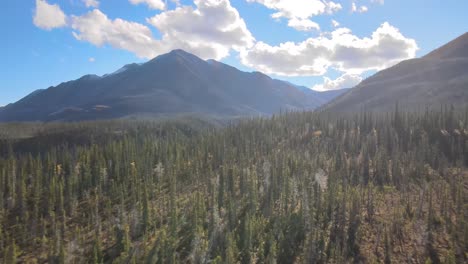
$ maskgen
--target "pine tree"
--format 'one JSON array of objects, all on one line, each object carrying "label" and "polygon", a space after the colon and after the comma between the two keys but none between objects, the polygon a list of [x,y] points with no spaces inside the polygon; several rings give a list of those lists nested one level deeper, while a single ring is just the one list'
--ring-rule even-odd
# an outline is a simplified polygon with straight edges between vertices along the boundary
[{"label": "pine tree", "polygon": [[391,252],[390,242],[389,242],[387,230],[385,228],[384,239],[384,263],[387,264],[391,264]]},{"label": "pine tree", "polygon": [[98,233],[95,237],[94,241],[92,258],[92,263],[98,264],[102,263],[103,259],[102,258],[102,245],[101,241],[100,236]]},{"label": "pine tree", "polygon": [[150,220],[149,209],[148,201],[149,197],[148,198],[148,193],[146,185],[144,185],[143,188],[143,209],[142,218],[143,224],[142,222],[144,234],[145,233],[147,233],[149,229]]},{"label": "pine tree", "polygon": [[5,259],[5,263],[17,263],[17,261],[18,255],[19,255],[17,246],[14,240],[13,239],[9,247],[7,248],[6,253]]},{"label": "pine tree", "polygon": [[64,243],[64,241],[62,241],[60,245],[60,249],[59,256],[58,260],[59,264],[64,264],[68,263],[66,261],[66,253]]}]

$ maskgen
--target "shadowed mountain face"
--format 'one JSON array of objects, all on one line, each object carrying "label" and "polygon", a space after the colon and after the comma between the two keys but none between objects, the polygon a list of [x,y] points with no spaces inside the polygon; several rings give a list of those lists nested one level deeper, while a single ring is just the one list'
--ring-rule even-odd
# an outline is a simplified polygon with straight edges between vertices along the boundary
[{"label": "shadowed mountain face", "polygon": [[310,89],[306,87],[297,87],[297,88],[305,93],[309,102],[311,105],[320,106],[324,105],[332,100],[345,93],[350,90],[347,88],[337,90],[323,91],[317,91]]},{"label": "shadowed mountain face", "polygon": [[421,58],[404,61],[388,69],[384,70],[365,80],[348,92],[328,103],[323,109],[338,112],[367,110],[380,111],[388,111],[394,109],[396,102],[405,109],[412,110],[422,110],[426,107],[440,107],[440,105],[453,105],[457,107],[464,107],[468,102],[468,32],[458,38]]},{"label": "shadowed mountain face", "polygon": [[189,53],[178,49],[167,54],[162,55],[144,64],[130,64],[113,73],[102,76],[87,75],[77,80],[66,82],[54,87],[36,91],[17,102],[4,107],[0,112],[0,121],[65,121],[119,118],[137,116],[155,117],[179,114],[206,114],[227,117],[270,114],[285,110],[313,109],[330,100],[335,93],[306,92],[287,82],[275,80],[261,73],[247,73],[222,63],[212,60],[205,61]]}]

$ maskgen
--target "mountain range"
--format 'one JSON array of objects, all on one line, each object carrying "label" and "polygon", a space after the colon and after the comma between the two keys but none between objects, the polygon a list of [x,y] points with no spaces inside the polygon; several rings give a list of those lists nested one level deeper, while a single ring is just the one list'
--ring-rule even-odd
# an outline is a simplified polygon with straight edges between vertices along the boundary
[{"label": "mountain range", "polygon": [[129,64],[113,73],[102,76],[89,75],[43,90],[37,90],[15,103],[5,106],[0,112],[0,121],[67,121],[139,117],[156,117],[189,114],[195,114],[227,117],[268,115],[282,111],[294,111],[306,109],[313,109],[327,102],[345,91],[318,92],[283,81],[273,79],[259,72],[248,73],[214,60],[203,60],[194,55],[181,50],[175,50],[167,54],[161,55],[143,64]]},{"label": "mountain range", "polygon": [[320,108],[327,111],[342,112],[352,112],[364,110],[377,111],[391,111],[397,103],[407,110],[423,110],[427,107],[436,107],[452,105],[456,107],[465,107],[468,103],[468,33],[466,33],[423,57],[404,61],[394,66],[379,72],[365,80],[352,89]]},{"label": "mountain range", "polygon": [[122,118],[151,118],[170,117],[178,115],[196,115],[225,118],[248,116],[270,115],[282,111],[299,111],[317,109],[335,112],[380,111],[391,111],[397,103],[407,110],[422,110],[428,107],[438,107],[442,105],[465,106],[468,101],[468,32],[456,39],[420,58],[403,61],[368,78],[353,88],[326,92],[319,92],[284,81],[273,79],[260,72],[244,72],[215,60],[203,60],[180,49],[157,57],[143,64],[129,64],[113,73],[101,76],[89,75],[46,89],[35,91],[17,102],[0,108],[0,121],[71,121]]}]

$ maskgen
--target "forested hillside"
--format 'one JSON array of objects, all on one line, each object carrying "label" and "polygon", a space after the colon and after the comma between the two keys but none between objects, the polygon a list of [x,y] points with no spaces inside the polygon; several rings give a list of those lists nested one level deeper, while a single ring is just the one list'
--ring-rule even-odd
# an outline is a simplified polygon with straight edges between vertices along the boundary
[{"label": "forested hillside", "polygon": [[344,117],[326,113],[293,113],[277,115],[271,118],[244,120],[220,129],[189,123],[109,122],[39,125],[4,125],[0,127],[0,219],[0,258],[5,263],[322,263],[466,263],[468,248],[468,111],[458,112],[450,108],[417,114],[399,112],[397,106],[393,112],[385,114],[363,113]]}]

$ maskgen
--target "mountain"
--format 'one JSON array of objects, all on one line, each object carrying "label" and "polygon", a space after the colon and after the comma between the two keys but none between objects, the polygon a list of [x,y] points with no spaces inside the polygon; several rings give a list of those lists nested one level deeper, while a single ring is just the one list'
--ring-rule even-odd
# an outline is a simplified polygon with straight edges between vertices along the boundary
[{"label": "mountain", "polygon": [[333,96],[304,92],[287,82],[273,79],[266,75],[258,72],[248,73],[214,60],[206,61],[182,50],[175,50],[167,54],[161,55],[143,64],[129,64],[113,73],[101,76],[89,75],[43,90],[36,91],[17,102],[9,105],[0,111],[0,121],[66,121],[137,117],[156,117],[186,114],[195,114],[233,117],[251,115],[267,115],[286,110],[314,109],[328,100]]},{"label": "mountain", "polygon": [[290,84],[294,86],[299,90],[303,92],[307,97],[309,104],[313,105],[320,106],[324,105],[332,100],[337,97],[341,95],[349,90],[349,88],[345,88],[336,90],[324,91],[317,91],[304,86],[297,85],[287,82]]},{"label": "mountain", "polygon": [[340,90],[320,91],[312,90],[312,89],[302,86],[297,86],[297,88],[305,93],[308,99],[309,104],[314,105],[320,106],[324,105],[332,100],[345,93],[349,90],[349,88],[339,89]]},{"label": "mountain", "polygon": [[439,107],[443,105],[453,105],[458,108],[466,105],[468,101],[468,32],[421,58],[404,61],[392,67],[382,71],[365,80],[345,94],[336,98],[326,105],[322,109],[336,112],[357,111],[364,109],[376,111],[388,111],[394,109],[396,103],[408,110],[421,110],[427,107]]}]

